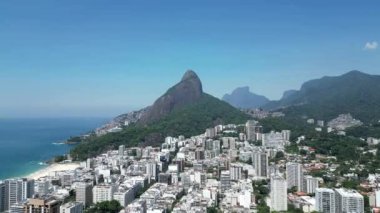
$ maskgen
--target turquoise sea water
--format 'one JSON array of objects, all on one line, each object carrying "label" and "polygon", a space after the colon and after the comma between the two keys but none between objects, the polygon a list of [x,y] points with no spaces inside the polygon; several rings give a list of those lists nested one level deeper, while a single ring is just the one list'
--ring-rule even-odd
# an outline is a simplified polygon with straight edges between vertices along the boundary
[{"label": "turquoise sea water", "polygon": [[46,161],[57,155],[64,154],[68,152],[73,145],[57,144],[57,142],[61,142],[69,137],[85,133],[105,123],[109,119],[103,118],[49,118],[39,119],[32,118],[28,119],[0,119],[0,179],[23,176],[31,173],[46,166],[40,164]]}]

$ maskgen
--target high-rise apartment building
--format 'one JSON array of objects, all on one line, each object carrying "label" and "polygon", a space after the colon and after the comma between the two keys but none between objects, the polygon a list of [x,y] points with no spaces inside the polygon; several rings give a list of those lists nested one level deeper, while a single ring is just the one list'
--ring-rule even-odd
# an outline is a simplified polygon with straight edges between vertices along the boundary
[{"label": "high-rise apartment building", "polygon": [[104,201],[109,201],[113,200],[114,187],[111,185],[97,185],[93,187],[93,203],[96,203]]},{"label": "high-rise apartment building", "polygon": [[238,180],[242,179],[242,169],[243,169],[241,165],[237,164],[231,164],[230,167],[230,179],[234,181],[238,181]]},{"label": "high-rise apartment building", "polygon": [[304,176],[304,182],[303,191],[309,194],[315,193],[316,188],[318,188],[319,184],[319,182],[317,178],[307,175],[308,176]]},{"label": "high-rise apartment building", "polygon": [[79,202],[83,203],[84,207],[87,207],[91,205],[93,200],[92,188],[92,184],[90,184],[85,182],[81,182],[77,184],[76,191],[76,201]]},{"label": "high-rise apartment building", "polygon": [[252,157],[252,162],[254,169],[255,167],[256,176],[261,177],[267,177],[268,175],[268,156],[264,149],[259,151],[257,151],[253,152]]},{"label": "high-rise apartment building", "polygon": [[257,135],[257,133],[262,133],[262,126],[258,124],[258,122],[254,120],[249,120],[248,122],[247,120],[245,127],[246,125],[246,134],[247,140],[255,141],[258,140]]},{"label": "high-rise apartment building", "polygon": [[286,165],[286,176],[288,187],[289,189],[293,187],[297,187],[297,191],[303,191],[303,182],[304,184],[303,171],[302,164],[293,162],[288,162]]},{"label": "high-rise apartment building", "polygon": [[221,171],[220,178],[220,187],[222,191],[223,191],[227,190],[231,188],[230,177],[230,172],[228,171]]},{"label": "high-rise apartment building", "polygon": [[6,184],[2,181],[0,181],[0,212],[4,212],[6,209],[4,208],[6,208],[5,204],[6,200]]},{"label": "high-rise apartment building", "polygon": [[350,212],[360,213],[364,213],[364,200],[363,196],[356,191],[351,189],[339,188],[340,189],[335,189],[336,211],[337,213],[340,212],[345,212],[349,213]]},{"label": "high-rise apartment building", "polygon": [[34,180],[30,179],[23,178],[21,179],[8,179],[4,181],[5,186],[4,205],[5,210],[9,210],[9,209],[12,205],[22,201],[24,201],[28,198],[31,198],[34,194]]},{"label": "high-rise apartment building", "polygon": [[335,201],[335,193],[333,189],[323,188],[317,188],[315,193],[316,207],[316,211],[323,213],[334,213],[336,212]]},{"label": "high-rise apartment building", "polygon": [[271,211],[287,211],[288,207],[287,200],[287,181],[282,177],[278,175],[274,175],[271,177],[270,186],[271,184],[270,190],[271,188],[270,195],[271,199],[270,206]]}]

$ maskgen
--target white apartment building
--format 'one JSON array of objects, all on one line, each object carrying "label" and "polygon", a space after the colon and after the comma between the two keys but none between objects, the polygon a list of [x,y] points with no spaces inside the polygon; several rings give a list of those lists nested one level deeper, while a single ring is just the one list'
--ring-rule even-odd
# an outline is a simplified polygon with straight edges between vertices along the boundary
[{"label": "white apartment building", "polygon": [[340,188],[339,189],[335,189],[336,207],[336,212],[345,212],[349,213],[353,212],[358,213],[364,213],[364,200],[363,196],[356,191],[355,190]]},{"label": "white apartment building", "polygon": [[297,191],[303,191],[303,182],[304,180],[303,175],[303,171],[302,164],[299,163],[289,162],[287,163],[286,164],[286,172],[287,186],[289,189],[295,186],[296,188],[297,186]]},{"label": "white apartment building", "polygon": [[334,213],[336,212],[335,201],[335,193],[333,189],[323,188],[317,188],[315,194],[316,205],[315,207],[316,211],[323,213]]},{"label": "white apartment building", "polygon": [[119,202],[121,206],[126,207],[131,201],[131,195],[132,197],[132,201],[133,199],[133,194],[134,194],[133,190],[129,190],[127,191],[119,192],[115,192],[113,196],[113,199],[118,201]]},{"label": "white apartment building", "polygon": [[84,208],[83,203],[79,202],[68,202],[70,203],[66,203],[60,206],[60,213],[83,213]]},{"label": "white apartment building", "polygon": [[277,132],[271,131],[270,133],[262,134],[262,146],[267,148],[284,149],[284,147],[288,141],[287,139],[291,138],[290,137],[290,131],[286,130],[281,131],[283,132]]},{"label": "white apartment building", "polygon": [[282,177],[278,175],[275,175],[271,177],[270,203],[270,207],[271,211],[287,211],[288,207],[287,198],[287,184],[286,180]]},{"label": "white apartment building", "polygon": [[94,187],[93,188],[93,203],[96,203],[104,201],[111,201],[113,198],[114,191],[113,186],[109,185],[98,185]]},{"label": "white apartment building", "polygon": [[303,191],[309,194],[315,193],[316,189],[317,187],[318,189],[319,183],[319,182],[317,178],[316,178],[308,175],[304,177],[304,186]]},{"label": "white apartment building", "polygon": [[240,180],[242,177],[242,166],[238,164],[231,164],[230,167],[230,179],[234,181]]}]

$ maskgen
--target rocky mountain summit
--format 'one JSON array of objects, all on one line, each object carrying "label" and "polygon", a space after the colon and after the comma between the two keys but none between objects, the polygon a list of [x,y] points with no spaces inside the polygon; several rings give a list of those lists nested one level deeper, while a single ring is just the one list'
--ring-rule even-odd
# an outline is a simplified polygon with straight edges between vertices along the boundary
[{"label": "rocky mountain summit", "polygon": [[143,114],[141,118],[138,122],[141,124],[147,124],[158,120],[164,117],[174,110],[181,108],[187,105],[195,102],[201,98],[203,93],[202,84],[199,78],[195,72],[189,69],[183,76],[180,82],[168,89],[166,93],[157,99],[152,106],[150,106],[146,113]]}]

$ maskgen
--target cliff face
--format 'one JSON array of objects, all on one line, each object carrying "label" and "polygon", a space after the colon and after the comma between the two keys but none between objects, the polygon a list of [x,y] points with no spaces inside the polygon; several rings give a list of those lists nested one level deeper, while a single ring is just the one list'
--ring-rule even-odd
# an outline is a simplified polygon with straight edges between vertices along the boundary
[{"label": "cliff face", "polygon": [[149,109],[141,118],[139,122],[141,124],[148,124],[158,120],[164,117],[174,110],[179,109],[187,105],[195,102],[201,98],[203,93],[201,81],[195,72],[189,69],[184,75],[179,83],[172,87],[163,95],[157,99],[154,103]]}]

